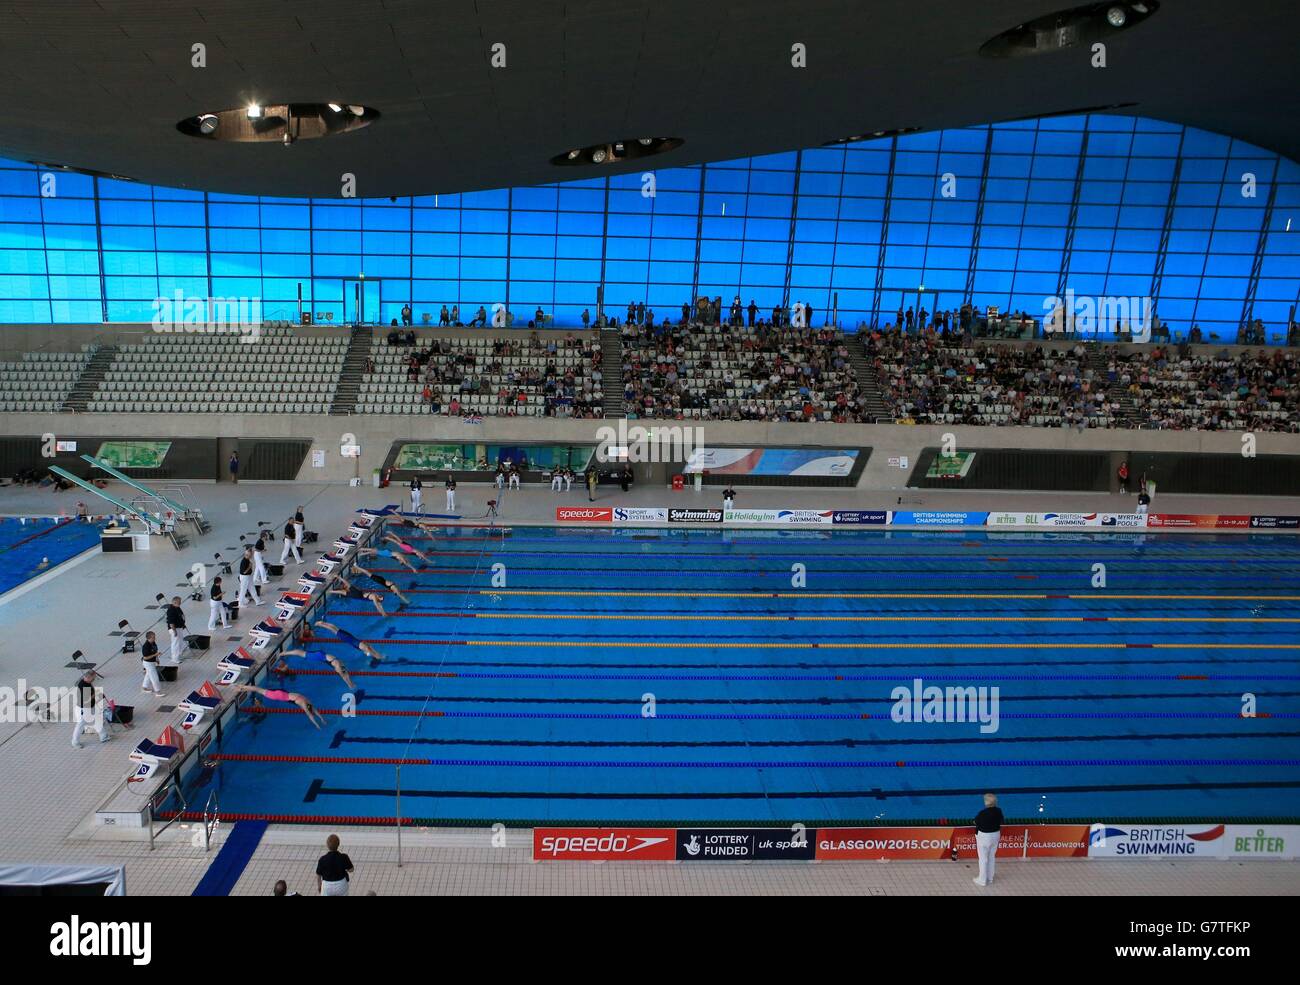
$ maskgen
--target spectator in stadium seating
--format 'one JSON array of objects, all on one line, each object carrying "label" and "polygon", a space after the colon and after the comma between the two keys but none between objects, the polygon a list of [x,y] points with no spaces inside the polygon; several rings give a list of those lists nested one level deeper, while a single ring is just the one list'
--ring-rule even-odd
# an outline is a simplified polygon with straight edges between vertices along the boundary
[{"label": "spectator in stadium seating", "polygon": [[448,326],[450,323],[450,313],[446,304],[442,304],[439,317],[439,326]]},{"label": "spectator in stadium seating", "polygon": [[412,325],[413,319],[413,312],[409,303],[402,306],[401,313],[402,324],[406,326]]}]

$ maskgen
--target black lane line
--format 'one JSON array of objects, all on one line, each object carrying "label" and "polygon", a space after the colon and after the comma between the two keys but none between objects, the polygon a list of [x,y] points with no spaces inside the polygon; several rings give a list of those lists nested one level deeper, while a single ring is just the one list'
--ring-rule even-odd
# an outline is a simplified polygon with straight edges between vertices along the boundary
[{"label": "black lane line", "polygon": [[[850,697],[762,698],[701,697],[697,698],[656,698],[659,708],[681,705],[736,705],[761,706],[814,705],[818,706],[875,704],[892,705],[897,701],[890,696],[863,696]],[[999,695],[1001,702],[1032,701],[1071,701],[1193,699],[1197,698],[1226,699],[1240,705],[1241,694],[1240,690],[1227,692],[1147,693],[1008,695]],[[454,696],[440,695],[438,703],[462,703],[545,705],[640,705],[641,701],[623,697],[568,697]],[[421,701],[424,696],[416,695],[379,693],[357,690],[357,702],[364,697],[372,701]],[[1260,698],[1300,697],[1297,691],[1274,692],[1255,691]]]},{"label": "black lane line", "polygon": [[[498,791],[408,788],[403,786],[402,797],[503,800],[658,801],[736,800],[802,800],[903,799],[954,796],[969,796],[986,792],[986,786],[958,788],[886,790],[880,787],[863,790],[680,792],[666,792],[522,791]],[[1013,787],[999,786],[999,794],[1055,794],[1078,793],[1098,795],[1122,792],[1143,792],[1299,789],[1300,781],[1282,781],[1194,782],[1159,784],[1069,785]],[[303,803],[310,803],[323,796],[395,798],[395,788],[368,788],[326,787],[323,779],[315,778],[310,782]]]},{"label": "black lane line", "polygon": [[[811,740],[539,740],[492,738],[442,738],[422,737],[412,741],[418,744],[436,746],[462,746],[564,748],[728,748],[751,746],[777,748],[828,747],[858,748],[862,747],[948,745],[979,743],[1013,744],[1044,743],[1231,739],[1300,739],[1300,732],[1277,731],[1250,733],[1208,732],[1202,733],[1162,733],[1067,736],[1023,736],[1019,737],[976,735],[962,737],[878,739],[874,738]],[[341,729],[330,743],[331,750],[340,748],[345,744],[394,744],[405,741],[394,737],[372,736],[351,736]]]}]

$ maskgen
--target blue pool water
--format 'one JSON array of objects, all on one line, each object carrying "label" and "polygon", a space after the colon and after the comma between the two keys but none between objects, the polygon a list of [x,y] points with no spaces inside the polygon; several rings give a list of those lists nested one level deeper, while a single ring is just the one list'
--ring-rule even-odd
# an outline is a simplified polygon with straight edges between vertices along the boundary
[{"label": "blue pool water", "polygon": [[72,520],[43,517],[0,517],[0,596],[5,593],[96,545],[99,540],[100,526]]},{"label": "blue pool water", "polygon": [[[346,686],[330,672],[296,659],[296,674],[265,685],[303,692],[326,715],[320,731],[296,711],[261,714],[247,704],[204,781],[220,784],[222,813],[344,820],[395,817],[395,761],[401,759],[402,816],[434,822],[837,822],[967,817],[976,794],[996,789],[1009,816],[1047,820],[1300,817],[1300,539],[1284,536],[549,529],[447,530],[414,542],[431,555],[418,577],[384,559],[375,567],[406,590],[413,604],[381,619],[368,602],[336,600],[328,617],[384,654],[377,667],[339,641],[322,644],[348,664],[358,686],[355,717],[339,713]],[[998,730],[983,732],[978,721],[893,721],[894,688],[931,685],[998,688]],[[806,565],[806,588],[791,585],[797,564]],[[1256,717],[1242,717],[1244,695],[1254,695]],[[493,586],[493,565],[504,565],[506,584]]]}]

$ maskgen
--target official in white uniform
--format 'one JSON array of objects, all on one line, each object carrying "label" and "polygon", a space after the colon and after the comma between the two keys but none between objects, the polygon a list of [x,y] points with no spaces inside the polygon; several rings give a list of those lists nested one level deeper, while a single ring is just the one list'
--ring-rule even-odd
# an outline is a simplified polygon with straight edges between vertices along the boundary
[{"label": "official in white uniform", "polygon": [[987,792],[984,796],[984,809],[977,814],[974,820],[976,828],[976,842],[979,870],[973,881],[976,885],[987,886],[993,882],[995,870],[995,859],[1000,839],[1000,831],[1003,821],[1003,813],[997,805],[997,796]]}]

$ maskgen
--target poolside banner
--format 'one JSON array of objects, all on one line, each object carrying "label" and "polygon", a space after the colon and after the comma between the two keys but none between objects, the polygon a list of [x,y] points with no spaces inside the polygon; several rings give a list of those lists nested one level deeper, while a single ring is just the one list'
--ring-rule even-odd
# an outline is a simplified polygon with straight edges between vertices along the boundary
[{"label": "poolside banner", "polygon": [[563,522],[607,523],[612,521],[613,513],[612,508],[578,507],[556,507],[556,521]]},{"label": "poolside banner", "polygon": [[1232,858],[1289,859],[1300,857],[1300,826],[1290,825],[1238,825],[1228,824],[1225,833],[1225,857]]},{"label": "poolside banner", "polygon": [[[955,843],[959,858],[976,858],[975,829],[971,827],[888,827],[819,829],[816,845],[816,860],[823,861],[941,860],[949,859]],[[1023,832],[1017,841],[1004,836],[998,847],[997,857],[1021,857],[1023,853]]]},{"label": "poolside banner", "polygon": [[883,525],[889,523],[889,511],[883,510],[837,510],[832,512],[832,523],[838,525],[842,524],[863,525]]},{"label": "poolside banner", "polygon": [[[1049,857],[1067,857],[1082,858],[1088,855],[1090,829],[1088,825],[1038,824],[1024,826],[1024,858]],[[1015,826],[1009,826],[1003,831],[1013,831],[1018,830]]]},{"label": "poolside banner", "polygon": [[1227,515],[1205,514],[1197,515],[1183,514],[1151,513],[1148,518],[1148,526],[1155,528],[1186,528],[1207,529],[1246,528],[1251,526],[1251,517],[1246,515]]},{"label": "poolside banner", "polygon": [[834,511],[802,509],[791,510],[787,509],[733,509],[724,511],[723,521],[727,523],[749,523],[808,526],[831,525]]},{"label": "poolside banner", "polygon": [[989,516],[988,512],[933,511],[918,512],[908,511],[893,511],[890,518],[890,525],[917,526],[984,526]]},{"label": "poolside banner", "polygon": [[625,828],[534,828],[533,861],[676,861],[675,829]]},{"label": "poolside banner", "polygon": [[1249,527],[1263,529],[1293,529],[1300,528],[1300,516],[1268,516],[1256,515],[1250,517]]},{"label": "poolside banner", "polygon": [[793,860],[812,861],[815,857],[816,829],[806,829],[801,826],[794,829],[788,828],[678,829],[676,833],[676,860],[681,861],[714,861]]},{"label": "poolside banner", "polygon": [[1089,835],[1088,858],[1101,858],[1226,857],[1228,846],[1224,825],[1140,825],[1096,823],[1090,827]]},{"label": "poolside banner", "polygon": [[626,522],[665,522],[668,518],[668,508],[640,508],[614,507],[612,520],[617,523]]},{"label": "poolside banner", "polygon": [[716,523],[721,523],[723,519],[723,511],[719,509],[669,509],[667,519],[671,522]]},{"label": "poolside banner", "polygon": [[1046,513],[990,512],[986,522],[987,526],[1019,526],[1049,528],[1135,528],[1146,527],[1146,518],[1140,514],[1086,513]]}]

